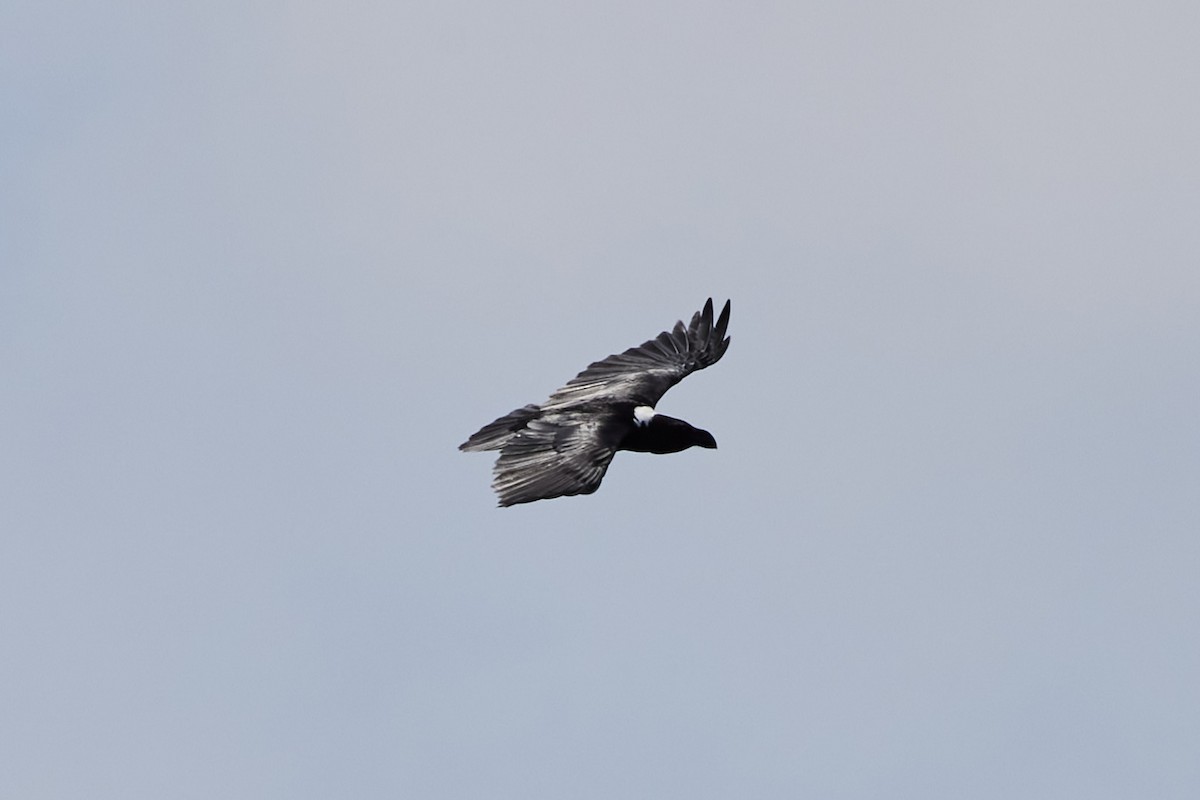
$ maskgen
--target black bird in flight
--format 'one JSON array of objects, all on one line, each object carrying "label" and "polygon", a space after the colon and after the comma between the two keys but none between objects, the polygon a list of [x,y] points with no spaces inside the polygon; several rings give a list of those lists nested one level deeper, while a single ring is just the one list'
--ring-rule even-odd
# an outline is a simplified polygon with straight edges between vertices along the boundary
[{"label": "black bird in flight", "polygon": [[718,362],[731,342],[726,335],[731,303],[727,301],[715,323],[711,297],[685,328],[683,321],[641,345],[593,363],[540,405],[525,405],[485,426],[458,447],[464,451],[499,450],[492,486],[502,507],[568,495],[589,494],[597,490],[616,451],[621,450],[664,454],[678,452],[693,446],[712,448],[717,446],[711,433],[655,411],[654,407],[665,392],[689,374]]}]

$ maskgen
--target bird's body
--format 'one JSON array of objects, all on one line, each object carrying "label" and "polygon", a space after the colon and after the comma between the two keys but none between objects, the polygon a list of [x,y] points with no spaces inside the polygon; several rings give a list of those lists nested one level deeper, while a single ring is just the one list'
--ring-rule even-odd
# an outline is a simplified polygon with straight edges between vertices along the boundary
[{"label": "bird's body", "polygon": [[656,412],[654,406],[666,391],[689,374],[717,362],[727,349],[730,340],[725,335],[731,308],[728,301],[714,324],[711,298],[686,327],[682,323],[639,346],[594,363],[539,405],[525,405],[481,428],[459,447],[465,451],[499,450],[492,483],[502,506],[596,491],[616,451],[623,450],[664,454],[678,452],[693,446],[716,448],[713,435],[688,423]]}]

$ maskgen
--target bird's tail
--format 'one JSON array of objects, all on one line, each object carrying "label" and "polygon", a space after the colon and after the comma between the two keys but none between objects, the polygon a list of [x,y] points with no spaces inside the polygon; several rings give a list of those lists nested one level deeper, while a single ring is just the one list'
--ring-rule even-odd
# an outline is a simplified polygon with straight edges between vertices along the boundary
[{"label": "bird's tail", "polygon": [[463,451],[477,451],[498,450],[504,447],[515,434],[540,415],[542,410],[539,406],[530,404],[509,413],[484,426],[458,448]]}]

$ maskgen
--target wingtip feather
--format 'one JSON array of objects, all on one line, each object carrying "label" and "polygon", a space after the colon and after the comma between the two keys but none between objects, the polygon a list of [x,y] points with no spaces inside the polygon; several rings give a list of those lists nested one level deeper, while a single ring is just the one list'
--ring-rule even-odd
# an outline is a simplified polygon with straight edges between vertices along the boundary
[{"label": "wingtip feather", "polygon": [[727,300],[724,305],[715,325],[716,334],[718,338],[724,338],[729,321],[731,312],[731,300]]}]

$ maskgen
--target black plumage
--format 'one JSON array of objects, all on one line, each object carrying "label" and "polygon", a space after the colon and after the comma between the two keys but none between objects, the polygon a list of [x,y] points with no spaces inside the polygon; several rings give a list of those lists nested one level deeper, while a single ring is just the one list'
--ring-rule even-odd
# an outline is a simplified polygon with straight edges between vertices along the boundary
[{"label": "black plumage", "polygon": [[683,421],[654,412],[654,407],[665,392],[689,374],[718,362],[731,342],[726,333],[731,307],[728,300],[715,322],[711,297],[686,326],[681,322],[641,345],[593,363],[540,405],[531,404],[515,410],[480,429],[458,448],[464,451],[500,450],[494,469],[493,487],[502,507],[561,496],[593,493],[599,486],[613,457],[618,450],[670,454],[694,446],[716,448],[714,436]]}]

